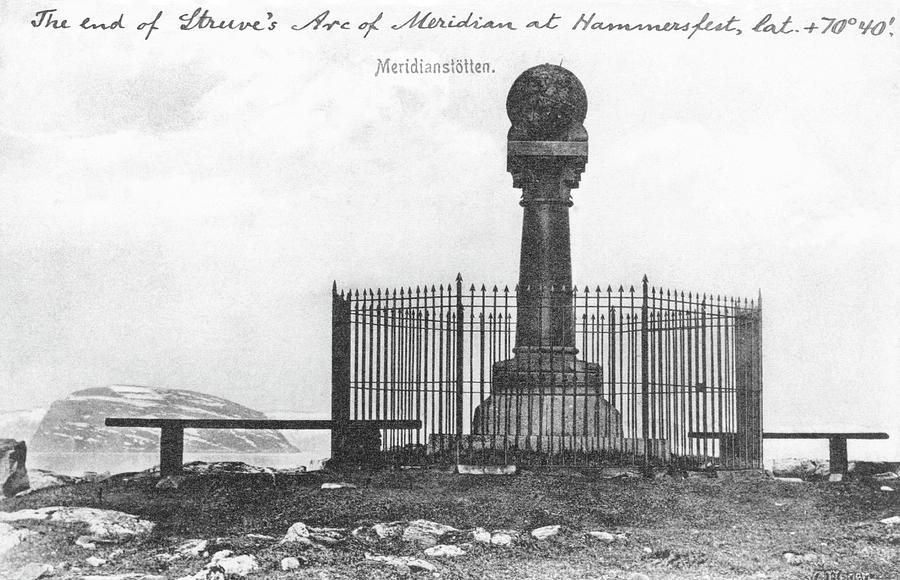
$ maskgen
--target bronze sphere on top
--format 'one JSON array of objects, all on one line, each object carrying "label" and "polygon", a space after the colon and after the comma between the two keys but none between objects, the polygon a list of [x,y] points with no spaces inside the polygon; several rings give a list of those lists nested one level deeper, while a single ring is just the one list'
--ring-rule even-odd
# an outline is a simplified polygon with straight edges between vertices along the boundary
[{"label": "bronze sphere on top", "polygon": [[512,125],[508,134],[508,141],[587,141],[587,133],[583,125],[587,109],[587,98],[585,90],[578,78],[570,71],[560,66],[545,64],[526,69],[514,82],[507,97],[507,113]]}]

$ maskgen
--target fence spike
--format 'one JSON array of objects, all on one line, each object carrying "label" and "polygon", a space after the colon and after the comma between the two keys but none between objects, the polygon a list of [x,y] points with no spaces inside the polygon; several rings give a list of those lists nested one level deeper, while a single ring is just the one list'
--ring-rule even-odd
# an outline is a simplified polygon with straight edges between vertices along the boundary
[{"label": "fence spike", "polygon": [[492,292],[496,294],[498,291],[498,287],[495,285],[494,284]]},{"label": "fence spike", "polygon": [[602,292],[601,286],[597,285],[595,291],[598,294]]},{"label": "fence spike", "polygon": [[632,285],[631,284],[629,292],[632,294],[635,292],[634,286]]},{"label": "fence spike", "polygon": [[337,294],[337,287],[336,280],[334,280],[333,282],[333,286],[332,290],[334,296],[335,295]]},{"label": "fence spike", "polygon": [[377,292],[377,296],[380,301],[381,293],[381,288],[378,288]]},{"label": "fence spike", "polygon": [[463,278],[462,277],[461,272],[458,272],[458,274],[456,278],[456,282],[462,282]]},{"label": "fence spike", "polygon": [[624,288],[623,285],[620,284],[618,291],[620,294],[624,292]]},{"label": "fence spike", "polygon": [[612,292],[612,288],[611,285],[608,285],[607,292],[610,293]]},{"label": "fence spike", "polygon": [[[404,296],[404,290],[402,286],[400,289],[400,294],[402,300]],[[396,294],[396,289],[395,291],[395,296]]]},{"label": "fence spike", "polygon": [[643,285],[648,283],[648,277],[645,273],[642,280]]},{"label": "fence spike", "polygon": [[509,292],[509,289],[507,284],[504,288],[503,292],[506,294],[510,293]]},{"label": "fence spike", "polygon": [[473,282],[470,287],[470,292],[473,293],[476,291],[476,288]]},{"label": "fence spike", "polygon": [[434,294],[436,292],[436,288],[434,284],[432,284],[431,289],[432,294]]}]

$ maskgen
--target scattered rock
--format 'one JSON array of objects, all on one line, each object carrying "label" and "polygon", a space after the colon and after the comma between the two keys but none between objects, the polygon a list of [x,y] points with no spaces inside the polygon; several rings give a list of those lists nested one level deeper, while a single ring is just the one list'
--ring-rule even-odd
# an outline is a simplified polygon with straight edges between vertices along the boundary
[{"label": "scattered rock", "polygon": [[616,536],[608,532],[602,531],[592,531],[587,533],[592,537],[597,539],[605,543],[611,543],[616,540]]},{"label": "scattered rock", "polygon": [[773,462],[773,467],[772,472],[776,477],[803,478],[824,478],[828,476],[830,472],[830,466],[829,461],[825,460],[802,459],[792,458],[783,458]]},{"label": "scattered rock", "polygon": [[209,543],[207,540],[201,539],[188,539],[178,545],[175,549],[176,554],[187,556],[198,557],[206,551]]},{"label": "scattered rock", "polygon": [[891,492],[895,489],[888,486],[882,486],[881,485],[880,490],[881,491]]},{"label": "scattered rock", "polygon": [[106,564],[107,560],[105,559],[94,556],[92,556],[85,559],[86,563],[93,567],[98,567]]},{"label": "scattered rock", "polygon": [[789,483],[804,483],[804,479],[793,477],[774,477],[773,479],[780,482]]},{"label": "scattered rock", "polygon": [[138,573],[122,573],[124,574],[104,575],[91,575],[79,576],[79,580],[168,580],[163,576]]},{"label": "scattered rock", "polygon": [[303,543],[300,539],[307,539],[311,536],[309,530],[305,524],[301,522],[296,522],[289,528],[285,536],[282,538],[281,543]]},{"label": "scattered rock", "polygon": [[403,532],[402,539],[408,542],[413,542],[421,547],[425,548],[433,546],[437,544],[437,538],[447,532],[458,531],[457,529],[450,526],[422,519],[418,519],[409,522]]},{"label": "scattered rock", "polygon": [[895,525],[900,524],[900,516],[893,516],[880,520],[881,523],[889,525]]},{"label": "scattered rock", "polygon": [[32,562],[25,565],[18,569],[17,573],[9,579],[12,580],[36,580],[40,578],[52,575],[54,571],[54,567],[49,564],[36,563]]},{"label": "scattered rock", "polygon": [[457,469],[458,473],[472,475],[514,475],[516,472],[516,465],[470,465],[458,464]]},{"label": "scattered rock", "polygon": [[346,529],[342,528],[322,528],[308,527],[302,522],[295,522],[289,529],[284,537],[282,538],[281,543],[289,543],[300,544],[322,548],[319,544],[326,544],[330,545],[341,541],[345,538]]},{"label": "scattered rock", "polygon": [[90,534],[90,541],[117,542],[126,540],[149,533],[155,525],[153,522],[142,520],[136,516],[122,512],[94,508],[52,506],[43,508],[21,510],[14,512],[0,512],[0,521],[45,520],[66,523],[83,523],[88,525]]},{"label": "scattered rock", "polygon": [[127,540],[150,533],[154,527],[154,523],[140,519],[136,516],[118,511],[92,508],[78,507],[74,508],[57,508],[49,516],[50,521],[69,523],[87,523],[91,537],[95,540],[114,543]]},{"label": "scattered rock", "polygon": [[491,545],[502,546],[508,546],[512,545],[513,541],[512,535],[506,533],[500,532],[496,532],[491,535],[490,541]]},{"label": "scattered rock", "polygon": [[828,475],[828,481],[831,482],[839,482],[843,481],[843,474],[841,473],[832,473]]},{"label": "scattered rock", "polygon": [[598,476],[605,479],[616,478],[636,478],[641,477],[641,473],[637,470],[629,468],[613,467],[604,467],[599,470]]},{"label": "scattered rock", "polygon": [[879,473],[872,476],[873,479],[878,480],[891,480],[900,479],[900,475],[896,473],[892,472],[882,472],[884,473]]},{"label": "scattered rock", "polygon": [[542,540],[546,539],[559,533],[560,529],[560,525],[548,525],[550,526],[545,526],[532,530],[531,534],[535,539]]},{"label": "scattered rock", "polygon": [[29,478],[26,467],[26,442],[12,439],[0,439],[0,491],[4,497],[11,497],[30,488]]},{"label": "scattered rock", "polygon": [[484,529],[485,528],[477,527],[469,533],[469,536],[476,542],[488,544],[491,543],[491,533]]},{"label": "scattered rock", "polygon": [[0,556],[6,553],[19,544],[25,538],[33,534],[33,532],[26,530],[13,528],[13,526],[4,523],[0,523]]},{"label": "scattered rock", "polygon": [[301,567],[302,563],[305,563],[305,559],[301,562],[300,558],[294,557],[286,557],[281,560],[280,565],[281,570],[286,571],[290,571],[298,569]]},{"label": "scattered rock", "polygon": [[347,488],[348,489],[356,489],[357,486],[353,484],[344,482],[326,482],[321,485],[321,489],[327,490]]},{"label": "scattered rock", "polygon": [[406,523],[402,521],[396,521],[394,522],[373,524],[372,529],[379,538],[383,539],[400,536],[403,533]]},{"label": "scattered rock", "polygon": [[92,471],[85,471],[82,477],[84,479],[82,480],[93,483],[101,482],[108,479],[112,476],[111,472],[107,471],[100,473]]},{"label": "scattered rock", "polygon": [[811,563],[817,561],[817,556],[814,554],[800,554],[788,551],[781,554],[786,563],[793,566],[797,566],[806,563]]},{"label": "scattered rock", "polygon": [[162,478],[155,486],[156,489],[176,489],[186,480],[186,476],[182,475],[170,475]]},{"label": "scattered rock", "polygon": [[425,571],[432,572],[436,571],[436,567],[428,561],[408,556],[387,556],[377,555],[366,552],[365,555],[366,560],[381,562],[400,568],[402,570],[407,569],[413,571]]},{"label": "scattered rock", "polygon": [[426,549],[423,551],[427,556],[434,557],[451,557],[465,555],[466,553],[464,550],[454,545],[439,544]]},{"label": "scattered rock", "polygon": [[255,571],[259,568],[256,558],[251,555],[246,555],[232,556],[230,550],[225,550],[215,553],[207,567],[209,569],[218,566],[224,572],[226,577],[238,576],[243,577]]},{"label": "scattered rock", "polygon": [[92,537],[90,536],[82,535],[77,537],[74,543],[78,546],[85,549],[90,550],[95,550],[97,547],[96,542],[92,541]]},{"label": "scattered rock", "polygon": [[58,474],[47,470],[37,469],[28,469],[28,475],[30,488],[16,495],[25,495],[41,489],[56,487],[78,483],[84,480],[80,478]]}]

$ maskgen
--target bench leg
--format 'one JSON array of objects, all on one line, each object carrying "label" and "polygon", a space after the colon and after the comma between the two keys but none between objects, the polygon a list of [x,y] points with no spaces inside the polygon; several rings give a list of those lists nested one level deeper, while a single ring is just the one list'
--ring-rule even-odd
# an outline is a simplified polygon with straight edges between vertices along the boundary
[{"label": "bench leg", "polygon": [[181,475],[183,462],[183,427],[179,425],[164,426],[161,428],[160,447],[160,473],[162,477],[173,475]]},{"label": "bench leg", "polygon": [[830,472],[833,474],[846,474],[848,469],[847,440],[843,437],[831,437],[829,440],[829,450]]}]

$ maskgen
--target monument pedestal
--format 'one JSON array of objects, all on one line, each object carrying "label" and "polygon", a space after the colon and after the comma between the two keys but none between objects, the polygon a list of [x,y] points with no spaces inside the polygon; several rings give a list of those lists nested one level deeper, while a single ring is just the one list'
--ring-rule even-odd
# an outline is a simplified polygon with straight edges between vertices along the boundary
[{"label": "monument pedestal", "polygon": [[621,414],[601,396],[602,375],[599,365],[577,359],[575,349],[555,347],[518,347],[514,358],[493,364],[492,393],[475,411],[473,419],[473,434],[523,436],[565,436],[617,438],[622,436]]}]

